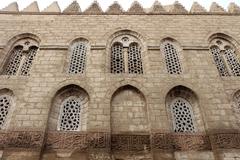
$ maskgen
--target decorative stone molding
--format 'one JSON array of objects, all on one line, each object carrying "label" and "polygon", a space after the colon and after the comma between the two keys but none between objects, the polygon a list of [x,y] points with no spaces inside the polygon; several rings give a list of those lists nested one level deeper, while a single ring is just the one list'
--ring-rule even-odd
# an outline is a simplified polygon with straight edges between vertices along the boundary
[{"label": "decorative stone molding", "polygon": [[190,13],[206,13],[207,12],[206,9],[197,2],[194,2],[190,10]]},{"label": "decorative stone molding", "polygon": [[23,8],[22,12],[39,12],[40,11],[38,5],[37,1],[35,1],[32,3],[24,9]]},{"label": "decorative stone molding", "polygon": [[204,135],[186,134],[173,134],[172,137],[173,142],[174,150],[186,151],[191,150],[195,150],[199,151],[206,150],[211,150],[211,145],[208,136]]},{"label": "decorative stone molding", "polygon": [[[240,133],[218,133],[209,135],[195,134],[190,134],[184,133],[180,134],[168,133],[137,134],[128,133],[122,134],[112,134],[105,132],[54,132],[49,132],[46,134],[40,131],[2,131],[0,134],[0,149],[9,148],[7,149],[33,150],[40,149],[44,145],[45,149],[50,150],[74,150],[83,151],[99,149],[110,149],[113,151],[121,152],[128,151],[140,151],[149,152],[150,150],[173,151],[187,151],[191,150],[198,151],[214,150],[219,149],[240,149]],[[45,142],[44,139],[44,134],[45,136]]]},{"label": "decorative stone molding", "polygon": [[49,13],[53,12],[60,13],[61,11],[61,10],[59,6],[57,1],[54,2],[42,11],[43,12],[49,12]]},{"label": "decorative stone molding", "polygon": [[0,132],[0,148],[4,148],[19,149],[40,149],[42,146],[44,138],[44,132],[38,131],[10,131],[6,132]]},{"label": "decorative stone molding", "polygon": [[47,148],[45,149],[76,149],[82,151],[84,151],[90,148],[94,149],[97,148],[109,148],[110,140],[110,136],[108,133],[104,133],[100,132],[99,133],[85,132],[48,132],[47,134],[45,147]]},{"label": "decorative stone molding", "polygon": [[86,14],[102,14],[103,12],[98,2],[96,1],[95,1],[89,6],[90,7],[83,12]]},{"label": "decorative stone molding", "polygon": [[124,12],[122,8],[116,0],[107,10],[106,13],[109,14],[122,14]]},{"label": "decorative stone molding", "polygon": [[[129,14],[136,15],[159,14],[159,15],[164,14],[184,14],[182,15],[191,14],[206,14],[210,15],[219,14],[240,14],[240,7],[234,3],[230,3],[228,12],[225,11],[221,6],[214,2],[211,6],[209,11],[206,11],[206,9],[196,2],[193,3],[192,7],[189,12],[185,9],[183,5],[176,1],[171,5],[165,5],[163,6],[156,0],[153,4],[151,8],[143,8],[141,4],[137,1],[134,1],[130,8],[126,11],[124,11],[120,5],[116,2],[115,2],[104,12],[97,1],[96,0],[83,12],[81,12],[80,6],[78,2],[75,0],[64,10],[63,10],[62,14],[77,14],[100,15],[110,14],[115,15],[120,15]],[[39,13],[39,8],[37,2],[34,2],[20,12],[19,11],[17,2],[12,3],[0,10],[0,14],[1,13],[7,14],[5,13],[14,14],[20,14],[24,12],[24,14],[57,14],[61,13],[60,7],[59,6],[56,1],[50,5],[46,8],[40,12]]]},{"label": "decorative stone molding", "polygon": [[17,2],[14,2],[10,4],[6,7],[2,9],[2,11],[11,12],[19,12],[19,8]]},{"label": "decorative stone molding", "polygon": [[1,132],[0,135],[0,149],[3,149],[4,148],[7,141],[7,134],[8,136],[7,132]]},{"label": "decorative stone molding", "polygon": [[211,150],[211,145],[208,136],[204,135],[190,134],[173,134],[159,133],[155,133],[151,135],[147,134],[114,134],[110,135],[109,133],[92,133],[70,132],[72,133],[66,132],[49,132],[47,135],[45,147],[48,149],[75,149],[83,151],[90,149],[100,149],[100,148],[104,149],[111,148],[112,151],[143,151],[147,152],[153,149],[154,150],[180,151],[195,150],[199,151],[206,150]]},{"label": "decorative stone molding", "polygon": [[213,13],[225,13],[225,10],[219,5],[215,2],[214,1],[210,7],[210,12]]},{"label": "decorative stone molding", "polygon": [[129,9],[128,9],[127,13],[132,14],[144,14],[145,12],[143,8],[139,2],[138,1],[134,1]]},{"label": "decorative stone molding", "polygon": [[81,12],[81,10],[80,6],[77,1],[73,1],[64,11],[63,9],[63,13],[76,13],[74,14],[79,13]]},{"label": "decorative stone molding", "polygon": [[46,139],[45,148],[48,149],[73,149],[86,150],[88,146],[87,143],[87,134],[83,133],[73,132],[68,133],[66,132],[48,132],[46,136],[47,136]]},{"label": "decorative stone molding", "polygon": [[117,134],[113,134],[111,137],[111,150],[116,151],[149,151],[151,150],[151,146],[150,135],[131,135]]},{"label": "decorative stone molding", "polygon": [[152,7],[151,8],[150,14],[151,13],[158,14],[162,13],[166,13],[166,11],[163,7],[159,1],[155,1]]},{"label": "decorative stone molding", "polygon": [[238,133],[223,133],[221,134],[216,134],[210,135],[210,139],[212,144],[213,149],[240,149],[240,134]]},{"label": "decorative stone molding", "polygon": [[184,6],[177,1],[175,1],[174,4],[169,7],[169,12],[172,13],[173,13],[179,14],[184,13],[182,14],[187,13],[189,12],[184,8]]},{"label": "decorative stone molding", "polygon": [[230,3],[228,7],[228,12],[230,13],[234,13],[232,14],[236,13],[240,13],[240,7],[236,5],[236,4],[232,2],[233,3]]},{"label": "decorative stone molding", "polygon": [[208,136],[204,135],[190,134],[170,134],[154,133],[152,136],[153,150],[171,150],[178,151],[197,150],[197,151],[204,150],[211,150],[211,146]]}]

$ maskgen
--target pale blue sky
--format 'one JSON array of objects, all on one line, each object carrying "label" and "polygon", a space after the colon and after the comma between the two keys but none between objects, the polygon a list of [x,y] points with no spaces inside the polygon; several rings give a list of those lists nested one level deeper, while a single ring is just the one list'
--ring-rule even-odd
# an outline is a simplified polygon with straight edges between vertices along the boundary
[{"label": "pale blue sky", "polygon": [[[197,1],[207,9],[209,9],[211,3],[214,1],[216,2],[226,9],[227,9],[228,5],[230,2],[234,2],[239,5],[240,5],[240,0],[177,0],[181,3],[189,10],[190,9],[193,2],[193,1]],[[59,4],[62,10],[70,4],[73,0],[37,0],[41,11],[54,1],[58,1]],[[0,0],[0,8],[3,8],[9,4],[15,1],[17,1],[19,5],[19,8],[22,9],[29,5],[30,3],[34,1],[35,0]],[[116,0],[98,0],[99,3],[103,9],[104,10],[106,10],[108,6],[114,2]],[[78,0],[82,10],[86,9],[94,0]],[[134,0],[118,0],[119,2],[125,10],[129,8],[131,4]],[[137,0],[144,6],[142,7],[147,8],[151,7],[151,6],[155,0]],[[163,5],[170,4],[171,4],[176,0],[159,0]]]}]

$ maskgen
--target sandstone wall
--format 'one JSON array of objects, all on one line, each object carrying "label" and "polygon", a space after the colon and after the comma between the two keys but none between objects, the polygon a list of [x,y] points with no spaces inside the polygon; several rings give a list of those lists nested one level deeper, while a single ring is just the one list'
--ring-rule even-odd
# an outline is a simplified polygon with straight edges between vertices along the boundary
[{"label": "sandstone wall", "polygon": [[[201,113],[201,125],[198,129],[198,134],[209,135],[231,133],[239,140],[235,134],[239,132],[239,123],[232,108],[232,96],[240,87],[239,77],[220,77],[209,50],[209,37],[216,33],[222,33],[232,37],[236,41],[240,43],[240,17],[232,15],[39,15],[17,14],[0,14],[0,22],[0,64],[3,66],[14,36],[26,33],[35,34],[40,40],[40,48],[35,59],[29,76],[0,76],[0,88],[7,88],[13,91],[15,102],[9,124],[2,132],[11,132],[26,131],[47,133],[48,119],[52,105],[52,101],[58,90],[65,86],[72,84],[78,85],[86,91],[90,100],[88,106],[86,132],[111,132],[111,111],[112,95],[122,86],[130,85],[138,89],[144,97],[146,112],[140,115],[133,113],[134,108],[129,108],[128,116],[136,116],[135,123],[143,126],[135,131],[144,131],[148,134],[161,133],[165,134],[174,133],[165,100],[167,94],[173,87],[181,85],[190,88],[197,96],[199,109]],[[143,46],[143,58],[144,74],[140,75],[122,74],[117,75],[111,74],[109,66],[111,37],[117,32],[123,30],[129,30],[138,36]],[[226,148],[231,150],[234,145],[234,141],[223,136],[223,140],[218,138],[209,138],[213,143],[211,151],[201,152],[180,152],[173,154],[172,150],[168,150],[169,154],[154,155],[155,151],[146,150],[146,155],[151,154],[144,159],[172,159],[191,160],[201,158],[211,160],[217,158],[223,160],[239,160],[239,150],[223,153],[218,150],[218,142],[226,143]],[[83,75],[67,75],[67,70],[69,54],[69,46],[71,41],[81,37],[87,39],[92,47],[87,54],[86,71]],[[167,73],[164,57],[160,50],[161,40],[169,37],[175,39],[180,50],[179,54],[184,73],[178,75],[171,75]],[[11,145],[3,148],[3,159],[19,159],[22,154],[26,157],[30,154],[21,153],[21,149],[15,152],[15,145],[11,150]],[[45,153],[44,145],[37,148],[37,153]],[[27,143],[19,145],[23,150],[30,145]],[[40,158],[33,151],[30,155]],[[135,159],[143,159],[143,156],[135,156]],[[56,157],[56,152],[62,152],[57,150],[52,157]],[[130,102],[122,102],[129,106]],[[134,134],[135,129],[130,129],[133,133]],[[236,147],[240,149],[239,142]],[[126,157],[132,154],[127,153]],[[151,144],[150,148],[155,148]],[[162,142],[165,146],[168,144]],[[145,118],[137,118],[137,116]]]}]

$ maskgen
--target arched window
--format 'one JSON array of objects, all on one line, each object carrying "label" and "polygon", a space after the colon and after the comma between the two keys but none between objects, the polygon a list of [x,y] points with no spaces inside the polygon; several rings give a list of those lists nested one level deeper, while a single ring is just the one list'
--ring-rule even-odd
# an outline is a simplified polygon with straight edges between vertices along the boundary
[{"label": "arched window", "polygon": [[71,97],[67,99],[62,103],[61,109],[62,109],[60,113],[59,122],[59,130],[68,131],[78,131],[80,127],[80,118],[81,112],[81,99],[76,97]]},{"label": "arched window", "polygon": [[75,74],[80,74],[84,73],[86,66],[86,62],[87,46],[87,41],[81,40],[82,41],[75,42],[71,47],[71,55],[70,64],[69,68],[68,73]]},{"label": "arched window", "polygon": [[224,39],[220,38],[214,38],[216,39],[212,40],[210,49],[214,59],[214,61],[221,76],[232,76],[230,75],[236,76],[240,76],[240,63],[238,58],[237,57],[235,48],[231,43]]},{"label": "arched window", "polygon": [[9,113],[10,107],[11,109],[12,102],[11,97],[8,95],[2,94],[4,95],[0,95],[0,128],[1,130],[4,126],[6,122],[7,117]]},{"label": "arched window", "polygon": [[181,133],[185,132],[190,133],[194,133],[198,131],[203,132],[205,131],[205,127],[203,122],[200,108],[197,95],[190,89],[184,86],[179,85],[171,89],[168,93],[166,97],[166,108],[168,115],[170,118],[172,126],[172,130],[177,133]]},{"label": "arched window", "polygon": [[192,108],[189,102],[186,100],[180,97],[178,97],[173,100],[170,107],[171,107],[172,116],[173,120],[173,125],[175,133],[176,132],[195,132],[195,130],[193,116]]},{"label": "arched window", "polygon": [[111,73],[119,74],[120,73],[140,74],[143,74],[143,69],[141,47],[139,41],[135,37],[128,35],[123,35],[114,39],[112,44],[111,51]]},{"label": "arched window", "polygon": [[182,72],[182,70],[178,55],[178,52],[176,48],[170,41],[167,41],[163,43],[163,45],[162,49],[165,56],[166,65],[168,73],[173,74],[181,74]]},{"label": "arched window", "polygon": [[25,38],[25,39],[20,40],[14,44],[11,51],[10,52],[10,56],[4,66],[3,70],[3,74],[6,75],[19,75],[28,76],[30,72],[32,65],[34,59],[37,53],[38,49],[38,43],[34,40],[29,38]]},{"label": "arched window", "polygon": [[87,118],[89,98],[88,93],[83,89],[76,85],[71,84],[66,86],[62,88],[56,93],[54,98],[53,100],[48,122],[48,130],[51,131],[86,131],[87,125]]}]

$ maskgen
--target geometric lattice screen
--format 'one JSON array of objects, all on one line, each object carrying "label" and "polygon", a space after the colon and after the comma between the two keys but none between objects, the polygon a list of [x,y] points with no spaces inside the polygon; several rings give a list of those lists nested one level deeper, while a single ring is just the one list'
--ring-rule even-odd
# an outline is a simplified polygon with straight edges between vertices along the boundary
[{"label": "geometric lattice screen", "polygon": [[86,42],[82,41],[74,43],[71,49],[71,54],[70,65],[68,73],[75,74],[80,74],[84,73],[86,66],[86,60],[87,46]]},{"label": "geometric lattice screen", "polygon": [[214,61],[220,75],[223,76],[240,76],[240,62],[238,57],[237,56],[235,48],[231,43],[226,40],[219,38],[212,40],[212,45],[210,48]]},{"label": "geometric lattice screen", "polygon": [[[27,41],[23,44],[19,44],[14,47],[10,52],[10,56],[5,65],[3,69],[3,74],[6,75],[18,75],[29,76],[30,71],[32,67],[32,65],[38,50],[38,46],[37,48],[36,45],[32,45],[28,40],[24,40],[25,41]],[[19,43],[23,41],[22,39],[22,41],[18,42]],[[34,43],[36,42],[30,41]]]},{"label": "geometric lattice screen", "polygon": [[169,43],[165,43],[167,44],[164,44],[164,48],[163,49],[165,57],[166,65],[168,73],[173,74],[181,74],[182,72],[181,65],[179,60],[178,53],[176,49],[173,44]]},{"label": "geometric lattice screen", "polygon": [[193,117],[193,113],[192,108],[190,104],[187,100],[184,99],[179,97],[180,98],[175,98],[171,104],[171,109],[173,121],[174,131],[177,132],[195,132],[194,122]]},{"label": "geometric lattice screen", "polygon": [[123,38],[122,39],[118,39],[111,47],[111,73],[119,74],[120,73],[139,74],[143,74],[143,69],[141,48],[140,46],[133,37],[129,36],[123,36]]},{"label": "geometric lattice screen", "polygon": [[79,98],[73,97],[71,98],[69,98],[63,102],[61,109],[61,111],[59,121],[59,130],[68,131],[78,131],[80,127],[80,123],[81,107],[81,100]]},{"label": "geometric lattice screen", "polygon": [[1,130],[4,125],[6,121],[7,117],[8,116],[11,105],[11,100],[9,96],[5,95],[1,95],[0,98],[0,128]]}]

